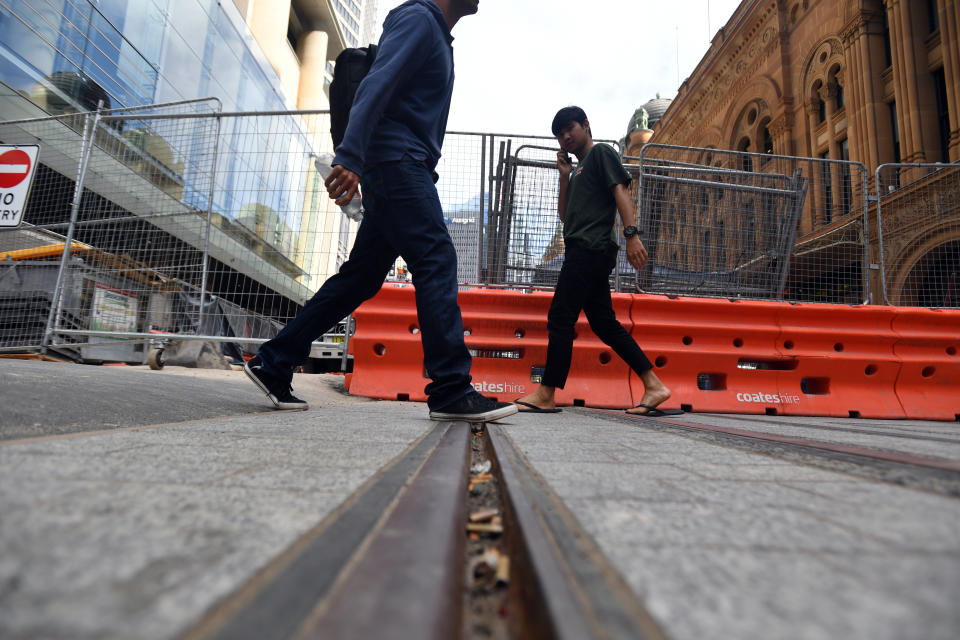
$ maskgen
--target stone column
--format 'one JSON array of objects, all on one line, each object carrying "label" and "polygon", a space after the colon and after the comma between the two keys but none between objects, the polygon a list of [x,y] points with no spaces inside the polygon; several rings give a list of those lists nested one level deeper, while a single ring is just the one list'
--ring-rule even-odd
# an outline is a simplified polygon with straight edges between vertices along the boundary
[{"label": "stone column", "polygon": [[[821,198],[820,175],[811,175],[807,198],[808,202],[805,206],[805,212],[809,212],[809,217],[805,225],[801,222],[801,227],[807,227],[803,230],[809,232],[820,226],[821,220],[817,219],[817,213],[821,211]],[[815,157],[817,146],[818,104],[817,100],[809,99],[805,104],[808,121],[808,142],[809,148],[806,154],[809,157]]]},{"label": "stone column", "polygon": [[[847,128],[851,157],[860,159],[865,156],[860,147],[866,140],[863,130],[862,113],[865,105],[862,82],[850,82],[846,84],[847,100],[846,110],[848,122]],[[862,30],[862,24],[858,15],[854,23],[847,25],[841,34],[841,40],[843,44],[847,77],[862,78],[860,53],[859,48],[859,37]]]},{"label": "stone column", "polygon": [[879,151],[877,141],[877,109],[880,104],[877,99],[876,84],[877,71],[873,67],[870,49],[870,15],[861,13],[854,18],[844,31],[843,38],[846,54],[847,67],[844,71],[847,100],[846,112],[848,121],[847,127],[851,158],[863,162],[868,166],[873,166],[879,158]]},{"label": "stone column", "polygon": [[291,4],[291,0],[248,0],[248,6],[249,28],[269,59],[272,48],[284,46],[288,29]]},{"label": "stone column", "polygon": [[939,0],[940,14],[941,49],[943,53],[944,74],[947,93],[949,116],[950,138],[948,143],[949,161],[960,161],[960,3],[956,0]]},{"label": "stone column", "polygon": [[792,105],[787,104],[783,114],[768,124],[768,129],[773,140],[774,152],[775,155],[793,156],[792,119]]},{"label": "stone column", "polygon": [[817,142],[816,130],[818,123],[817,119],[818,109],[818,103],[811,98],[805,102],[805,109],[807,116],[808,123],[807,148],[805,154],[808,157],[812,157],[816,154]]},{"label": "stone column", "polygon": [[305,31],[297,41],[297,54],[300,61],[300,72],[297,99],[297,108],[302,110],[329,109],[329,101],[324,90],[328,43],[328,34],[323,31]]},{"label": "stone column", "polygon": [[840,87],[837,81],[830,81],[824,86],[821,94],[826,103],[827,118],[828,148],[831,159],[840,159],[839,146],[836,138],[835,127],[836,127],[837,97]]},{"label": "stone column", "polygon": [[925,158],[923,143],[919,90],[916,73],[918,68],[914,48],[913,30],[909,3],[898,0],[887,0],[894,78],[898,108],[900,114],[901,157],[904,162],[923,162]]}]

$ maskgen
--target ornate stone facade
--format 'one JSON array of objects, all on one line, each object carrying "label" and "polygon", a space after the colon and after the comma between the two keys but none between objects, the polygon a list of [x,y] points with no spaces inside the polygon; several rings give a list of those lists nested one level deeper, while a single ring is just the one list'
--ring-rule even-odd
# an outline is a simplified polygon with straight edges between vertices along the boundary
[{"label": "ornate stone facade", "polygon": [[[894,162],[960,162],[960,0],[744,0],[724,27],[718,31],[708,52],[680,88],[677,96],[655,128],[651,142],[861,162],[866,168],[869,192],[873,192],[874,171],[880,164]],[[838,220],[805,219],[801,224],[801,243],[819,234]],[[929,247],[960,241],[960,220],[954,232],[948,227],[938,239],[915,244]],[[874,301],[881,300],[879,275],[870,282]],[[905,282],[909,274],[893,273],[887,282]],[[902,264],[917,263],[916,255]],[[880,259],[875,249],[870,262]],[[895,227],[895,219],[883,222]]]}]

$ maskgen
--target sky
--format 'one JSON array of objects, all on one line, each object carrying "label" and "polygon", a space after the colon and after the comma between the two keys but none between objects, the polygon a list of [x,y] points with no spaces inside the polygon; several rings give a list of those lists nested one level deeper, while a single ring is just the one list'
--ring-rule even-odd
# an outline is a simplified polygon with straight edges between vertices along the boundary
[{"label": "sky", "polygon": [[[478,14],[464,17],[453,29],[456,81],[447,130],[490,133],[549,135],[552,118],[559,108],[573,104],[584,108],[596,139],[620,140],[635,110],[658,93],[664,98],[674,98],[681,82],[692,72],[709,47],[710,40],[735,11],[741,0],[480,0]],[[404,0],[379,0],[380,24],[388,12]]]}]

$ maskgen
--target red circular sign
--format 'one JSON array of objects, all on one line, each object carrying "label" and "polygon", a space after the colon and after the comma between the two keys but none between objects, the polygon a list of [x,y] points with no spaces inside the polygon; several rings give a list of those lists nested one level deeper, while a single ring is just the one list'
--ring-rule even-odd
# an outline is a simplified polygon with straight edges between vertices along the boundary
[{"label": "red circular sign", "polygon": [[30,172],[31,162],[29,155],[25,152],[15,148],[0,155],[0,188],[10,188],[16,186],[22,182]]}]

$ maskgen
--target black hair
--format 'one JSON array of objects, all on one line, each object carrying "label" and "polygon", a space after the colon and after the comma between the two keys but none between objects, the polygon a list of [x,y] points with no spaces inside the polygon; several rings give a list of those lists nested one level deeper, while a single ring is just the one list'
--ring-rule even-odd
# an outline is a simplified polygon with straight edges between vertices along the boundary
[{"label": "black hair", "polygon": [[582,108],[575,106],[568,106],[559,110],[555,116],[552,123],[551,129],[554,136],[558,137],[563,129],[571,122],[576,122],[583,126],[587,120],[587,116]]}]

